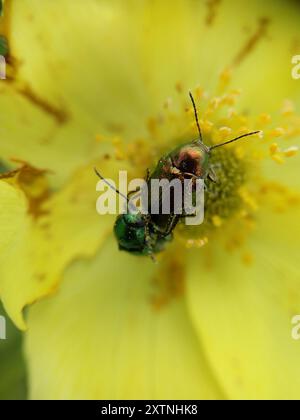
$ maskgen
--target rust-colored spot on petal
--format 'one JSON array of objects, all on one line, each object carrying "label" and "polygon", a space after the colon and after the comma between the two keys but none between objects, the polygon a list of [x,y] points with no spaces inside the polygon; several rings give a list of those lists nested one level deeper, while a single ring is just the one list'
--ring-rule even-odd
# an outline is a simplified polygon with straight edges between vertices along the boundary
[{"label": "rust-colored spot on petal", "polygon": [[266,36],[268,27],[270,23],[270,19],[268,17],[264,17],[260,19],[259,18],[258,26],[257,30],[255,32],[246,42],[236,56],[233,61],[233,66],[237,66],[241,64],[245,59],[255,48],[261,40],[262,39]]},{"label": "rust-colored spot on petal", "polygon": [[63,124],[67,122],[69,118],[68,112],[65,109],[57,107],[48,102],[45,98],[43,98],[33,91],[29,85],[25,85],[17,88],[17,92],[23,96],[35,106],[39,108],[44,112],[50,115],[56,120],[58,124]]},{"label": "rust-colored spot on petal", "polygon": [[155,289],[153,296],[151,298],[151,302],[155,310],[161,310],[165,305],[170,303],[173,299],[180,298],[184,294],[185,288],[185,267],[182,249],[180,252],[176,252],[176,257],[173,252],[169,252],[165,259],[161,261],[161,267],[155,276],[153,280],[153,284]]},{"label": "rust-colored spot on petal", "polygon": [[207,8],[207,15],[205,21],[207,26],[212,26],[217,16],[217,12],[222,0],[207,0],[206,4]]},{"label": "rust-colored spot on petal", "polygon": [[46,177],[46,175],[50,171],[43,169],[39,169],[32,166],[26,162],[18,159],[12,159],[12,161],[20,165],[20,167],[12,171],[0,175],[0,179],[5,179],[12,183],[16,184],[24,193],[28,200],[28,212],[36,219],[43,215],[47,214],[47,212],[43,206],[44,202],[49,198],[51,193]]}]

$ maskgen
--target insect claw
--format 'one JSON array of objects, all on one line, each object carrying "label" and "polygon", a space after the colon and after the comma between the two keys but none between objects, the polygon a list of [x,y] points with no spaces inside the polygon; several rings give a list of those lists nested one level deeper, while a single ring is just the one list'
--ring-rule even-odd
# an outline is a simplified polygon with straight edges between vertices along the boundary
[{"label": "insect claw", "polygon": [[152,254],[149,255],[151,259],[154,264],[158,264],[157,258],[153,255],[155,254],[150,253]]}]

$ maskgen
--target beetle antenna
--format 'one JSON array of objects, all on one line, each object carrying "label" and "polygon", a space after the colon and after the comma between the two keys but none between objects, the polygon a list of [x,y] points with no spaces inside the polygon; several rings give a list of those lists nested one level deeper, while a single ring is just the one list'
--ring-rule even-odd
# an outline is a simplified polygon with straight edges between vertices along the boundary
[{"label": "beetle antenna", "polygon": [[252,132],[245,134],[244,134],[231,140],[227,141],[226,142],[215,145],[209,147],[209,151],[210,151],[216,148],[221,147],[228,144],[232,143],[240,139],[253,135],[260,133],[262,132],[260,131],[254,131],[256,132]]},{"label": "beetle antenna", "polygon": [[118,194],[121,196],[129,203],[129,199],[123,194],[115,187],[111,184],[101,175],[97,169],[98,168],[94,168],[96,175],[107,185]]},{"label": "beetle antenna", "polygon": [[198,130],[199,136],[201,143],[203,143],[202,134],[200,124],[199,122],[197,110],[195,102],[191,92],[189,92],[189,95],[193,106],[195,118]]}]

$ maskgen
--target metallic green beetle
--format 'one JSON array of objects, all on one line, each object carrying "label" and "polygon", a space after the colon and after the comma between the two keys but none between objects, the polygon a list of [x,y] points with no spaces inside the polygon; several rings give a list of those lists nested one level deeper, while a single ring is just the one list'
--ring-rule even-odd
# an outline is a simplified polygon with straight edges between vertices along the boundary
[{"label": "metallic green beetle", "polygon": [[[164,250],[166,245],[172,240],[172,233],[176,226],[182,216],[171,212],[169,215],[161,214],[153,216],[150,212],[146,215],[141,213],[133,214],[127,213],[118,216],[115,223],[114,232],[120,249],[135,255],[147,255],[151,256]],[[240,136],[226,142],[209,147],[203,143],[201,130],[196,107],[192,94],[190,92],[190,97],[193,105],[199,136],[197,140],[181,145],[159,159],[156,167],[152,173],[148,175],[146,181],[148,185],[154,179],[167,179],[170,181],[177,178],[181,180],[189,179],[193,180],[200,179],[206,180],[207,178],[216,183],[216,177],[210,162],[210,157],[211,153],[214,149],[236,141],[242,138],[259,133],[259,131],[251,132]],[[96,173],[103,181],[107,183],[100,173],[96,169]],[[112,188],[111,184],[107,184]],[[115,191],[120,194],[118,190]],[[128,197],[125,198],[129,201]]]},{"label": "metallic green beetle", "polygon": [[172,240],[172,234],[171,233],[162,232],[150,218],[147,219],[144,214],[130,214],[128,213],[123,215],[119,215],[116,221],[114,228],[115,235],[118,241],[120,251],[121,249],[136,255],[150,255],[158,253],[164,250],[166,244]]}]

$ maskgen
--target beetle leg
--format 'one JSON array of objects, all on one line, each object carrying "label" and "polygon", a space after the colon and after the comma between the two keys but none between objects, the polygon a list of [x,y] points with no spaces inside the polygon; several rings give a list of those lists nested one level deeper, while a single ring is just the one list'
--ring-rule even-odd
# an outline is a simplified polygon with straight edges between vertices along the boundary
[{"label": "beetle leg", "polygon": [[164,236],[168,236],[173,230],[178,222],[179,218],[178,219],[178,215],[174,214],[170,217],[170,221],[165,232],[164,231]]},{"label": "beetle leg", "polygon": [[[141,192],[141,190],[138,186],[137,189],[132,191],[129,191],[127,197],[130,198],[132,194],[140,194]],[[147,168],[145,181],[146,181],[147,184],[150,179],[150,170],[151,169]]]},{"label": "beetle leg", "polygon": [[177,214],[172,214],[169,219],[169,221],[165,230],[159,228],[157,225],[153,223],[153,226],[157,233],[161,234],[163,236],[168,236],[172,231],[175,227],[181,215]]},{"label": "beetle leg", "polygon": [[216,184],[218,182],[218,178],[213,166],[210,166],[207,178],[211,181],[215,183]]},{"label": "beetle leg", "polygon": [[128,199],[134,194],[140,194],[141,191],[139,189],[135,189],[137,190],[129,191],[127,196],[128,198]]},{"label": "beetle leg", "polygon": [[186,176],[189,176],[191,182],[197,181],[199,179],[203,179],[203,178],[194,174],[186,172],[178,172],[180,173],[176,173],[177,177],[182,183],[187,179]]},{"label": "beetle leg", "polygon": [[197,215],[196,211],[195,213],[188,214],[182,213],[184,214],[177,215],[179,219],[185,219],[187,217],[196,217]]},{"label": "beetle leg", "polygon": [[222,166],[222,165],[219,161],[218,163],[214,163],[210,164],[210,167],[215,168],[219,168],[219,170]]},{"label": "beetle leg", "polygon": [[145,216],[145,240],[147,248],[150,250],[149,255],[153,262],[156,262],[156,260],[153,253],[151,239],[149,228],[149,217]]},{"label": "beetle leg", "polygon": [[146,173],[146,180],[145,178],[146,183],[148,183],[150,179],[150,170],[151,169],[147,168]]},{"label": "beetle leg", "polygon": [[154,254],[152,253],[149,254],[149,255],[153,263],[157,264],[158,261],[157,260]]}]

